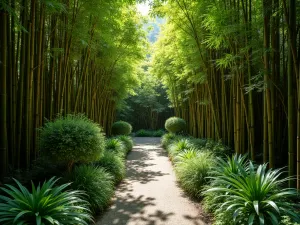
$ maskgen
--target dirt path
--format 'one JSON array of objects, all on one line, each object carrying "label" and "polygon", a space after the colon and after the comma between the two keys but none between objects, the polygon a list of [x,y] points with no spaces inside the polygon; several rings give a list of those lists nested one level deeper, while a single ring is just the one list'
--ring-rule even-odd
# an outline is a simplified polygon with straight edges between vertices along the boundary
[{"label": "dirt path", "polygon": [[177,185],[175,176],[172,167],[164,150],[159,147],[160,138],[135,138],[135,146],[132,152],[128,155],[127,164],[127,177],[118,188],[116,192],[116,197],[112,206],[99,221],[96,225],[208,225],[204,218],[198,205],[188,199]]}]

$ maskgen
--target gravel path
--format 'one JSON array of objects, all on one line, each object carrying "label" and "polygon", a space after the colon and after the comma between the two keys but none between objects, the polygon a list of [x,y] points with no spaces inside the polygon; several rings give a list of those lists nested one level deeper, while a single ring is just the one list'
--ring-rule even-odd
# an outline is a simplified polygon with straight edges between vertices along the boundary
[{"label": "gravel path", "polygon": [[127,162],[127,176],[117,189],[115,198],[113,204],[110,208],[99,221],[96,225],[207,225],[209,224],[203,215],[200,206],[186,197],[182,191],[177,185],[175,176],[170,162],[165,151],[159,146],[160,138],[134,138],[136,144],[132,152],[128,155]]}]

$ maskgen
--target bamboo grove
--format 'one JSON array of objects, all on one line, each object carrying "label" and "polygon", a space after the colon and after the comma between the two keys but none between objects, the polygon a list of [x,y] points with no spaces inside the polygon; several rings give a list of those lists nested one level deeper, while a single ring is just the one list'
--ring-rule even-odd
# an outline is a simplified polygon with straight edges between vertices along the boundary
[{"label": "bamboo grove", "polygon": [[110,128],[115,116],[115,108],[119,101],[127,96],[138,81],[136,73],[136,66],[145,55],[145,35],[141,28],[141,18],[132,2],[119,0],[109,1],[91,0],[0,0],[0,7],[0,103],[0,152],[1,178],[7,173],[9,169],[29,168],[31,163],[38,155],[38,128],[42,126],[45,121],[55,118],[58,114],[83,113],[101,125],[106,133],[110,134]]},{"label": "bamboo grove", "polygon": [[[300,36],[299,31],[300,20],[299,1],[293,0],[221,0],[208,1],[202,0],[171,0],[164,2],[154,1],[155,14],[168,18],[158,41],[154,47],[154,55],[152,59],[152,72],[164,81],[177,116],[184,118],[189,123],[188,132],[197,137],[219,139],[233,147],[236,153],[248,153],[252,160],[260,162],[268,162],[270,167],[288,166],[289,175],[297,175],[297,187],[300,188],[300,85],[299,73],[300,51]],[[295,186],[296,182],[291,182],[289,186]]]}]

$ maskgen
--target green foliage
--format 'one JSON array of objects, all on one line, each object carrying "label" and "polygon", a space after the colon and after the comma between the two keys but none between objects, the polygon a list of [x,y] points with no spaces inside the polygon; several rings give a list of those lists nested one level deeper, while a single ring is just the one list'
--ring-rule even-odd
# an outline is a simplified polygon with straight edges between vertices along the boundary
[{"label": "green foliage", "polygon": [[148,60],[140,66],[141,68],[138,72],[140,82],[139,86],[135,88],[134,93],[125,100],[122,105],[119,106],[120,109],[117,118],[128,121],[135,129],[135,131],[140,129],[153,130],[163,128],[165,120],[169,117],[173,115],[172,110],[169,106],[170,104],[169,100],[168,100],[165,88],[162,86],[160,81],[151,74],[150,74],[148,70],[149,64]]},{"label": "green foliage", "polygon": [[201,196],[201,192],[204,186],[207,182],[206,176],[207,178],[208,174],[208,173],[214,165],[214,157],[211,153],[207,152],[199,152],[196,157],[184,158],[183,159],[180,163],[176,163],[175,166],[175,171],[181,186],[186,192],[192,196],[196,197],[200,197]]},{"label": "green foliage", "polygon": [[161,129],[153,132],[153,137],[162,137],[165,133],[165,131]]},{"label": "green foliage", "polygon": [[287,216],[282,216],[282,218],[280,222],[280,225],[300,225],[300,223],[292,222],[291,218]]},{"label": "green foliage", "polygon": [[42,186],[38,185],[36,188],[32,182],[32,194],[28,191],[29,190],[16,180],[17,188],[11,185],[7,185],[0,188],[6,195],[0,195],[0,223],[4,225],[23,224],[34,224],[38,225],[43,224],[49,224],[53,225],[62,224],[70,225],[79,224],[89,225],[88,221],[92,220],[88,207],[88,203],[82,199],[84,196],[82,191],[64,191],[71,184],[64,184],[60,186],[54,186],[57,181],[54,177],[49,180],[44,182]]},{"label": "green foliage", "polygon": [[90,162],[99,159],[104,149],[104,136],[101,129],[99,125],[93,122],[84,116],[82,115],[68,115],[64,117],[58,117],[56,120],[47,122],[44,127],[40,129],[40,137],[39,142],[41,150],[41,154],[45,156],[55,162],[61,162],[65,163],[76,162]]},{"label": "green foliage", "polygon": [[105,143],[105,147],[106,151],[114,152],[115,154],[120,156],[121,157],[125,157],[126,153],[126,148],[122,141],[118,140],[120,139],[114,138],[109,138],[111,139],[107,139]]},{"label": "green foliage", "polygon": [[224,156],[231,153],[232,150],[228,146],[224,145],[221,141],[216,141],[209,139],[208,139],[206,143],[205,148],[206,149],[212,152],[218,156]]},{"label": "green foliage", "polygon": [[175,141],[180,139],[183,136],[179,136],[173,133],[167,133],[163,135],[161,141],[163,148],[165,148],[165,149],[171,144]]},{"label": "green foliage", "polygon": [[176,117],[172,117],[168,119],[167,119],[165,123],[165,126],[166,130],[167,130],[172,133],[176,133],[183,132],[185,130],[186,126],[186,122],[181,118]]},{"label": "green foliage", "polygon": [[140,129],[142,130],[138,130],[135,134],[136,137],[152,137],[153,136],[153,132],[148,130]]},{"label": "green foliage", "polygon": [[114,177],[114,181],[115,183],[119,183],[125,176],[125,162],[123,158],[108,150],[106,150],[101,158],[96,162],[93,164],[95,165],[103,168]]},{"label": "green foliage", "polygon": [[112,126],[112,134],[115,135],[129,135],[132,131],[132,126],[128,123],[124,121],[119,121],[115,122]]},{"label": "green foliage", "polygon": [[133,141],[131,137],[124,135],[120,135],[116,137],[116,138],[122,142],[126,149],[127,154],[128,153],[132,150],[133,146]]},{"label": "green foliage", "polygon": [[224,212],[220,212],[214,215],[214,221],[213,225],[233,225],[237,224],[233,222],[231,213],[227,211],[222,211]]},{"label": "green foliage", "polygon": [[[217,158],[216,164],[217,166],[213,168],[210,174],[211,177],[215,177],[230,176],[234,174],[238,176],[247,176],[249,166],[249,162],[247,159],[247,155],[241,156],[243,155],[239,155],[235,154],[231,157],[227,156],[227,159],[219,158]],[[225,197],[219,197],[223,194],[220,192],[215,192],[206,192],[204,198],[204,206],[206,210],[210,211],[215,212],[219,207],[226,199]],[[222,183],[222,179],[212,179],[208,186],[207,184],[206,190],[207,189],[209,189],[213,187],[231,187],[226,184],[227,183]],[[215,214],[218,216],[219,212]],[[232,221],[232,216],[231,219]]]},{"label": "green foliage", "polygon": [[207,140],[208,139],[193,138],[191,136],[190,141],[192,146],[198,149],[204,148],[206,146]]},{"label": "green foliage", "polygon": [[173,143],[168,146],[167,150],[172,160],[178,153],[188,150],[192,147],[192,146],[189,139],[187,138],[183,138],[178,140],[173,142]]},{"label": "green foliage", "polygon": [[[207,190],[207,192],[217,193],[214,197],[217,203],[219,198],[223,198],[223,204],[218,204],[218,209],[216,209],[216,213],[227,211],[231,212],[232,214],[233,221],[251,224],[278,224],[281,215],[287,215],[296,221],[300,221],[299,215],[297,215],[293,203],[289,201],[297,196],[297,191],[294,189],[281,187],[291,178],[280,178],[283,173],[281,169],[272,170],[272,169],[267,170],[267,164],[260,165],[256,168],[250,161],[248,166],[243,157],[235,157],[235,159],[225,164],[227,169],[221,169],[215,173],[215,177],[212,177],[212,187]],[[231,174],[230,171],[234,171]],[[222,171],[226,173],[221,173]]]},{"label": "green foliage", "polygon": [[161,137],[165,134],[164,130],[161,130],[153,131],[141,129],[142,130],[138,130],[135,134],[136,137]]},{"label": "green foliage", "polygon": [[67,174],[67,178],[71,183],[71,188],[77,190],[81,190],[86,193],[85,198],[90,204],[91,212],[96,213],[102,211],[108,206],[114,193],[114,184],[113,180],[114,180],[113,176],[104,169],[96,166],[90,165],[79,165],[81,166],[76,166],[72,172]]},{"label": "green foliage", "polygon": [[175,156],[174,161],[175,164],[183,162],[186,160],[187,160],[197,157],[199,153],[199,150],[198,150],[194,148],[186,150],[184,150],[179,153]]}]

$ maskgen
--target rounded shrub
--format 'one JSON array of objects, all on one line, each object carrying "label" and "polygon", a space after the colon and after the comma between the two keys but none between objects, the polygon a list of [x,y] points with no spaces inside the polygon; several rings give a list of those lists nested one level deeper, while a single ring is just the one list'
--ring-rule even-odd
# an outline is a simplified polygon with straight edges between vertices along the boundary
[{"label": "rounded shrub", "polygon": [[153,133],[153,137],[162,137],[165,133],[165,131],[160,129],[161,130],[154,131]]},{"label": "rounded shrub", "polygon": [[186,126],[186,122],[182,118],[176,117],[170,117],[170,118],[166,120],[165,125],[166,130],[167,130],[172,133],[176,133],[183,132],[185,130]]},{"label": "rounded shrub", "polygon": [[67,174],[66,179],[71,182],[71,188],[74,190],[80,190],[86,193],[85,197],[87,202],[89,202],[91,211],[95,214],[100,211],[103,211],[109,204],[114,193],[114,177],[103,168],[91,165],[79,165],[81,166],[76,166],[72,172]]},{"label": "rounded shrub", "polygon": [[132,131],[132,126],[128,123],[124,121],[119,121],[115,122],[112,126],[112,134],[115,135],[129,135]]},{"label": "rounded shrub", "polygon": [[45,156],[52,161],[65,163],[70,166],[76,162],[88,162],[95,161],[99,159],[104,149],[105,140],[104,135],[100,126],[87,118],[83,115],[68,115],[64,117],[58,117],[56,120],[47,122],[40,130],[40,136],[39,143],[41,151],[41,155]]},{"label": "rounded shrub", "polygon": [[196,197],[200,197],[201,196],[201,192],[204,186],[207,182],[206,176],[207,177],[210,170],[214,165],[214,156],[210,153],[205,151],[203,152],[199,152],[196,157],[187,158],[180,163],[176,164],[175,169],[176,174],[180,183],[180,184],[185,191],[192,196]]},{"label": "rounded shrub", "polygon": [[126,151],[127,153],[131,151],[133,147],[133,141],[131,137],[124,135],[120,135],[116,137],[116,138],[122,142],[126,149]]},{"label": "rounded shrub", "polygon": [[103,168],[108,172],[113,175],[115,184],[116,183],[119,183],[125,176],[125,160],[120,157],[113,152],[105,150],[103,155],[98,161],[94,163],[95,165]]}]

